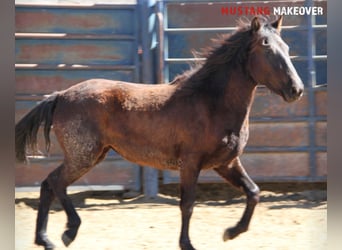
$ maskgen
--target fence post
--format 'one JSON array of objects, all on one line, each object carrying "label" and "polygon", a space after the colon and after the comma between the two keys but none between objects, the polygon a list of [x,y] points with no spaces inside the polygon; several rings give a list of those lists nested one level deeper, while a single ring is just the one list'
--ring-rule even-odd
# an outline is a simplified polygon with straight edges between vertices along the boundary
[{"label": "fence post", "polygon": [[[140,13],[140,22],[139,26],[140,30],[142,55],[141,67],[142,71],[142,79],[143,83],[155,84],[155,77],[153,73],[154,65],[153,55],[153,51],[156,47],[156,36],[155,27],[156,17],[154,11],[154,7],[156,3],[156,0],[140,0],[138,1]],[[143,167],[143,190],[145,197],[152,198],[157,196],[158,192],[158,170],[145,166],[147,167]]]},{"label": "fence post", "polygon": [[[310,164],[309,166],[310,174],[310,178],[313,179],[317,176],[317,171],[316,152],[315,148],[316,142],[316,133],[315,129],[316,125],[316,118],[315,91],[314,89],[316,85],[316,74],[314,58],[316,51],[315,35],[314,32],[313,25],[315,25],[315,15],[307,15],[307,42],[308,64],[308,84],[307,89],[309,104],[309,116],[308,120],[309,130],[309,160]],[[314,6],[313,0],[306,0],[305,4],[308,8]]]}]

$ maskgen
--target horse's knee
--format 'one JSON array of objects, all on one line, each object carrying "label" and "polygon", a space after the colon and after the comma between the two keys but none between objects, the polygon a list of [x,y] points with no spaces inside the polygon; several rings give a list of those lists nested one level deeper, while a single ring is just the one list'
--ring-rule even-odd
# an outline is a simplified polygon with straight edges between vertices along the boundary
[{"label": "horse's knee", "polygon": [[192,214],[194,205],[194,201],[192,200],[186,200],[182,199],[180,203],[180,208],[182,213],[185,214]]},{"label": "horse's knee", "polygon": [[260,198],[260,190],[258,186],[256,184],[255,187],[247,193],[247,198],[248,196],[249,201],[255,204],[257,204],[259,202]]},{"label": "horse's knee", "polygon": [[251,185],[246,186],[249,187],[245,189],[245,191],[247,198],[247,202],[252,205],[256,205],[259,202],[260,198],[260,190],[258,186],[253,182],[252,181]]}]

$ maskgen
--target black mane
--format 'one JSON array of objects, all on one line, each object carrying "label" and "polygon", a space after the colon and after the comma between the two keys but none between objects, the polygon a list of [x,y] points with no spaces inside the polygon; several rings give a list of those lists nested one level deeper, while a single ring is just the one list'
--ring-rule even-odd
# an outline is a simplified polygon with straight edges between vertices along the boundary
[{"label": "black mane", "polygon": [[[208,91],[212,93],[214,92],[214,96],[222,92],[222,88],[226,82],[222,82],[222,79],[227,79],[229,76],[231,71],[239,67],[248,74],[243,65],[246,65],[246,61],[252,47],[256,40],[250,25],[250,23],[240,21],[237,30],[231,34],[221,35],[216,39],[213,40],[214,44],[200,53],[195,54],[205,58],[205,60],[198,62],[189,70],[180,75],[176,76],[174,80],[169,84],[179,84],[181,90],[185,92],[192,91],[198,91],[208,93]],[[272,29],[267,19],[265,18],[261,18],[262,24],[266,29]],[[214,77],[215,73],[218,77]]]}]

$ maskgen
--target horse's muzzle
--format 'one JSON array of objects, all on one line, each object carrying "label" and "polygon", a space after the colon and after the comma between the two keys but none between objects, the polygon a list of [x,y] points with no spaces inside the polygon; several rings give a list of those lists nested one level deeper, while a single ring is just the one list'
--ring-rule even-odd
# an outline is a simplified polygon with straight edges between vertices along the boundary
[{"label": "horse's muzzle", "polygon": [[289,85],[292,86],[282,92],[283,99],[287,102],[291,102],[295,101],[299,99],[303,96],[304,92],[304,86],[302,82],[296,84],[295,85],[293,84]]}]

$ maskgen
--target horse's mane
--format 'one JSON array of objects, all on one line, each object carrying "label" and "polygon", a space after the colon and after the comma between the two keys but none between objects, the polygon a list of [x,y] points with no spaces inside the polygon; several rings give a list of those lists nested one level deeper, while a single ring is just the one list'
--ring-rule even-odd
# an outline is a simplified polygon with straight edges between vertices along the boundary
[{"label": "horse's mane", "polygon": [[[191,65],[191,69],[175,77],[173,81],[169,84],[178,84],[183,91],[190,90],[201,89],[204,91],[208,91],[214,87],[217,91],[221,91],[218,85],[226,84],[221,82],[216,82],[212,73],[216,72],[224,68],[221,73],[228,77],[231,70],[235,69],[236,67],[244,65],[255,40],[251,30],[250,22],[247,22],[242,19],[238,21],[238,27],[236,31],[231,34],[219,35],[217,39],[213,39],[213,46],[206,48],[201,52],[196,52],[195,56],[205,57],[203,58],[206,59],[195,63],[195,65]],[[267,27],[268,23],[266,18],[260,18],[261,24]],[[222,75],[220,75],[220,79],[222,79]]]}]

